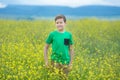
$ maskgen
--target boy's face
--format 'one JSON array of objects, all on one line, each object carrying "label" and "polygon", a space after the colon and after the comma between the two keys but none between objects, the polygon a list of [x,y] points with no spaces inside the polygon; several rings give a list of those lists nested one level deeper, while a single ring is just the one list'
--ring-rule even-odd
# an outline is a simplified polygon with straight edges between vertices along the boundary
[{"label": "boy's face", "polygon": [[56,26],[58,30],[59,31],[63,31],[66,24],[63,19],[64,18],[59,18],[61,19],[57,19],[55,22]]}]

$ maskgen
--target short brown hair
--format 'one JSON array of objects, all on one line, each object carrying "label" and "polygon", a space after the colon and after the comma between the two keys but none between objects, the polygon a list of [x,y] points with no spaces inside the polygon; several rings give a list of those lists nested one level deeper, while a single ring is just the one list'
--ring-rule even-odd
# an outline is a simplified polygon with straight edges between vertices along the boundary
[{"label": "short brown hair", "polygon": [[63,18],[64,22],[66,22],[66,17],[64,15],[60,14],[61,15],[57,15],[55,18],[55,22],[58,18],[59,19]]}]

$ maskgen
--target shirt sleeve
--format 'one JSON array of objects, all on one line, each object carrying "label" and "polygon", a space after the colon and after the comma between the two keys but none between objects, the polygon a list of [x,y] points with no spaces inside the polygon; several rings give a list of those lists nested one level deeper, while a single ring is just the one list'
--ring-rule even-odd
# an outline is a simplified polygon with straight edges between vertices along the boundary
[{"label": "shirt sleeve", "polygon": [[73,38],[71,33],[70,35],[70,45],[73,45],[74,43]]},{"label": "shirt sleeve", "polygon": [[53,40],[53,36],[52,33],[50,33],[47,38],[46,41],[47,44],[51,44]]}]

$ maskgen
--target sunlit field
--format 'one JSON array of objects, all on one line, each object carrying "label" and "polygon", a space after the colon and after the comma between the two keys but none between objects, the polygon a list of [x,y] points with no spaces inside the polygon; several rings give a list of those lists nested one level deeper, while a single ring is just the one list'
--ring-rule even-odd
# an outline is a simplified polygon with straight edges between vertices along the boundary
[{"label": "sunlit field", "polygon": [[[113,21],[104,20],[90,19],[83,19],[79,20],[68,20],[67,23],[66,30],[71,32],[73,34],[74,44],[74,49],[75,51],[73,65],[72,69],[68,76],[68,77],[63,74],[59,74],[57,69],[54,71],[52,71],[52,67],[46,68],[44,66],[44,59],[43,50],[45,43],[45,41],[47,37],[50,32],[56,29],[55,25],[53,20],[35,20],[31,21],[27,20],[0,20],[0,80],[66,80],[64,79],[73,80],[120,80],[120,22],[119,20]],[[51,47],[49,50],[49,63],[50,61]]]}]

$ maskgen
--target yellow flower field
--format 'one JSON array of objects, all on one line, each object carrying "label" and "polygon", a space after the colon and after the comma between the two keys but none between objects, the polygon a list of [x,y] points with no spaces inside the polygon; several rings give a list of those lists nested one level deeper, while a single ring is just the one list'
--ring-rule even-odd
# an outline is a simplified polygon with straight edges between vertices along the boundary
[{"label": "yellow flower field", "polygon": [[[73,34],[74,44],[74,48],[75,52],[73,65],[72,70],[69,74],[68,77],[63,74],[58,74],[58,71],[52,72],[52,68],[45,68],[44,65],[43,49],[45,44],[45,40],[50,32],[54,30],[55,30],[55,28],[54,21],[50,20],[35,20],[31,21],[27,20],[0,20],[0,80],[62,80],[66,79],[71,80],[120,80],[120,22],[119,20],[115,21],[99,20],[95,19],[84,19],[82,20],[69,20],[67,23],[66,30],[69,31]],[[49,50],[49,62],[50,60],[51,47]]]}]

